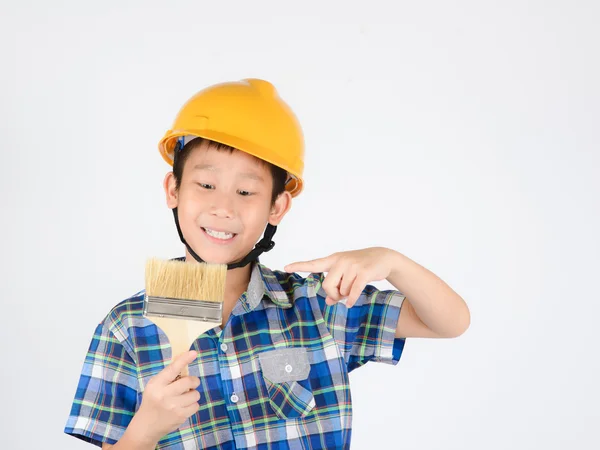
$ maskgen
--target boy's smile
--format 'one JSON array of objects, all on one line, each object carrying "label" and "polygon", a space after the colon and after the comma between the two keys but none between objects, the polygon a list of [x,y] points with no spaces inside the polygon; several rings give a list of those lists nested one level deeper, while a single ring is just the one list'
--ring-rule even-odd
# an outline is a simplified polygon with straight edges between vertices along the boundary
[{"label": "boy's smile", "polygon": [[221,244],[228,244],[234,239],[237,234],[221,230],[207,229],[209,228],[202,227],[202,229],[207,235],[211,239],[216,243]]}]

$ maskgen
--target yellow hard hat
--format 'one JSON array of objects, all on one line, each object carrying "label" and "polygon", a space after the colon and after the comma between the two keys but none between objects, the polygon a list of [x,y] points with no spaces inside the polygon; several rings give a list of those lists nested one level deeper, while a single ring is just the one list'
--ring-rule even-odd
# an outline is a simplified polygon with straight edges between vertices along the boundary
[{"label": "yellow hard hat", "polygon": [[159,143],[159,150],[166,162],[173,165],[175,147],[179,138],[200,137],[221,143],[245,152],[281,168],[287,171],[290,176],[286,188],[294,198],[303,190],[304,150],[304,139],[302,130],[298,120],[292,110],[279,96],[274,86],[269,82],[258,79],[246,79],[236,82],[227,82],[211,86],[199,92],[186,102],[179,112],[171,129],[167,131]]}]

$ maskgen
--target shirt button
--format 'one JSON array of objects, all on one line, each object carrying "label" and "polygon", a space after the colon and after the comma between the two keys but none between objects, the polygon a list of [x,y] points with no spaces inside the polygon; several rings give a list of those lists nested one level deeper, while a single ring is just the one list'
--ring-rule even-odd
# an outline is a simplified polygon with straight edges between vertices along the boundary
[{"label": "shirt button", "polygon": [[231,397],[231,400],[233,403],[237,403],[239,399],[239,397],[234,393]]},{"label": "shirt button", "polygon": [[226,352],[228,348],[227,344],[223,343],[220,347],[223,352]]},{"label": "shirt button", "polygon": [[293,369],[291,365],[290,366],[289,364],[285,366],[285,370],[287,373],[291,373]]}]

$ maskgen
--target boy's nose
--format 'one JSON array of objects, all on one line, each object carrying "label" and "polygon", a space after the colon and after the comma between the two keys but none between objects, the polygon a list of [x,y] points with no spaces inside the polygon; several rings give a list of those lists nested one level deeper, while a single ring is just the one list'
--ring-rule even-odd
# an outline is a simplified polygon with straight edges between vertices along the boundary
[{"label": "boy's nose", "polygon": [[212,197],[213,201],[211,207],[211,213],[216,216],[224,218],[229,218],[233,217],[234,213],[233,204],[232,200],[226,195],[216,195]]}]

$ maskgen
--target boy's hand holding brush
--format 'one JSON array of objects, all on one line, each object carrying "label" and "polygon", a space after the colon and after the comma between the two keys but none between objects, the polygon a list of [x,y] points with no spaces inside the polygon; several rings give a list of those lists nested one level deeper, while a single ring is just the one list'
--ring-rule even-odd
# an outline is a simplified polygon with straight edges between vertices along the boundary
[{"label": "boy's hand holding brush", "polygon": [[178,379],[185,367],[197,358],[197,351],[190,351],[180,355],[169,365],[149,380],[143,394],[141,406],[135,414],[122,438],[113,446],[104,444],[103,449],[110,448],[114,450],[154,450],[159,440],[167,434],[177,429],[190,417],[198,411],[200,395],[196,389],[200,383],[199,378],[194,376],[184,376]]},{"label": "boy's hand holding brush", "polygon": [[143,316],[152,322],[166,335],[171,348],[172,362],[160,372],[149,380],[144,390],[141,404],[119,442],[113,446],[104,443],[102,449],[111,448],[115,450],[154,450],[159,440],[167,434],[177,429],[189,418],[199,410],[200,393],[195,389],[201,384],[198,377],[188,375],[188,365],[196,360],[198,353],[190,350],[191,345],[201,334],[221,324],[223,307],[227,266],[222,264],[202,264],[171,260],[165,261],[153,258],[146,262],[146,293]]}]

